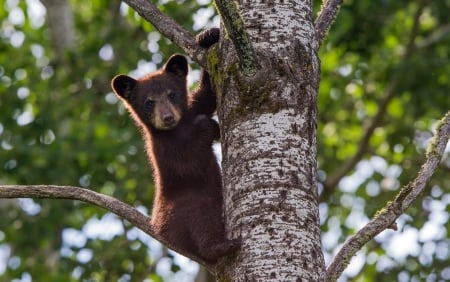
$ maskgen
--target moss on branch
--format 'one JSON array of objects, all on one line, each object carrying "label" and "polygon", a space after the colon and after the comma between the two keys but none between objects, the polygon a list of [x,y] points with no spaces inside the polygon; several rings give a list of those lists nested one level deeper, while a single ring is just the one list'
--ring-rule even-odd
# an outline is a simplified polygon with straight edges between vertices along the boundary
[{"label": "moss on branch", "polygon": [[250,38],[245,29],[244,21],[239,12],[238,7],[236,2],[232,0],[215,0],[215,4],[223,22],[228,36],[233,43],[236,50],[242,72],[245,76],[250,76],[256,73],[257,67],[256,57],[251,44]]}]

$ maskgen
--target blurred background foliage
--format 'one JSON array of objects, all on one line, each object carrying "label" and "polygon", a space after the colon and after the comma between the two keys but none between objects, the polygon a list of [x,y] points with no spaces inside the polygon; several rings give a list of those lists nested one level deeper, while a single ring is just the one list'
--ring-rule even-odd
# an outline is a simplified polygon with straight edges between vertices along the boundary
[{"label": "blurred background foliage", "polygon": [[[81,186],[122,199],[148,213],[152,204],[153,186],[140,135],[123,107],[111,92],[109,82],[117,73],[128,73],[137,77],[156,69],[172,54],[181,50],[159,35],[152,26],[119,1],[56,1],[68,5],[72,18],[73,42],[64,48],[59,47],[47,9],[53,0],[5,0],[0,6],[0,184],[52,184]],[[318,156],[321,198],[320,208],[323,233],[323,248],[327,261],[346,238],[357,230],[405,184],[415,176],[424,160],[424,151],[436,123],[450,108],[450,1],[392,1],[346,0],[319,54],[322,62],[322,77],[319,94]],[[169,251],[128,223],[98,208],[74,201],[21,199],[17,200],[0,199],[0,281],[39,281],[194,281],[198,270],[198,265]],[[450,241],[449,237],[450,187],[448,150],[443,163],[433,178],[426,193],[398,221],[399,231],[385,231],[366,246],[352,262],[341,281],[450,281]],[[161,0],[157,3],[161,9],[194,34],[205,27],[219,24],[210,0]],[[315,12],[320,9],[320,1],[315,1]],[[199,74],[194,70],[193,80]]]}]

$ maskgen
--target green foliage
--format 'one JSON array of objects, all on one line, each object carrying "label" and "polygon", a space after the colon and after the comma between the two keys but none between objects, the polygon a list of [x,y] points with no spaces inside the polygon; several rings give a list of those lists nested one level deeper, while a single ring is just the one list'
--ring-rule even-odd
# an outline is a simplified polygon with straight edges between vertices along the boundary
[{"label": "green foliage", "polygon": [[[140,134],[124,109],[111,92],[110,81],[115,74],[132,72],[142,65],[152,68],[160,67],[164,59],[181,50],[161,37],[152,26],[119,1],[71,1],[77,45],[59,58],[52,48],[48,21],[44,22],[45,17],[43,4],[36,1],[7,1],[0,6],[0,184],[52,184],[82,186],[113,196],[133,205],[151,209],[153,194],[152,174],[147,162]],[[163,281],[155,270],[162,256],[159,245],[148,242],[147,236],[135,236],[129,224],[116,219],[107,221],[104,232],[108,234],[119,225],[124,229],[106,240],[100,235],[89,237],[83,235],[86,223],[93,219],[104,218],[106,212],[96,207],[71,201],[33,200],[21,201],[0,199],[0,258],[7,254],[5,269],[0,265],[0,281],[7,281],[29,275],[36,281],[141,281],[145,279]],[[195,1],[167,2],[162,9],[192,31],[193,15],[199,6]],[[80,238],[65,240],[63,234],[73,228],[79,232]],[[172,259],[168,261],[174,273],[179,270],[178,262]]]},{"label": "green foliage", "polygon": [[[419,29],[412,35],[415,15],[419,7],[417,2],[399,1],[346,1],[321,50],[322,74],[319,97],[318,157],[321,179],[326,183],[327,178],[352,157],[361,145],[361,139],[366,133],[367,127],[381,110],[382,115],[369,139],[360,162],[334,187],[325,187],[331,192],[325,203],[321,205],[324,249],[328,257],[349,236],[355,232],[396,194],[400,188],[415,177],[425,159],[425,149],[437,121],[450,109],[449,58],[450,37],[448,32],[449,20],[442,15],[450,8],[449,1],[433,1],[426,5],[419,18]],[[351,281],[440,281],[450,279],[448,264],[450,253],[438,251],[438,247],[448,249],[450,228],[445,222],[450,210],[448,173],[449,162],[448,153],[444,158],[444,163],[433,177],[427,194],[423,195],[398,221],[399,232],[385,231],[361,251],[361,257],[353,261],[343,281],[351,277]],[[415,44],[410,54],[406,54],[409,40]],[[380,105],[383,100],[387,101],[386,108]],[[402,243],[410,245],[401,248]],[[442,215],[443,221],[437,220]]]}]

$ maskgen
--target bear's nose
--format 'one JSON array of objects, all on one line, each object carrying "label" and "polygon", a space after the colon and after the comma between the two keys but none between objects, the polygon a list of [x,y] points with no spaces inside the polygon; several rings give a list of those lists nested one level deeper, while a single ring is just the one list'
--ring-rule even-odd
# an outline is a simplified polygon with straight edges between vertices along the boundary
[{"label": "bear's nose", "polygon": [[169,124],[173,123],[174,121],[175,120],[173,115],[167,115],[163,117],[163,119],[164,123]]}]

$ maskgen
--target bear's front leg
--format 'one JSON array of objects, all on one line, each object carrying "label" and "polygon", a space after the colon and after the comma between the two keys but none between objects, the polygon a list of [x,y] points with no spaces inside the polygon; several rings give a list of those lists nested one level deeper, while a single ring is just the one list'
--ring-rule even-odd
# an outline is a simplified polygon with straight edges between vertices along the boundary
[{"label": "bear's front leg", "polygon": [[194,124],[195,136],[201,136],[202,140],[207,140],[207,142],[212,143],[212,141],[221,139],[220,138],[220,130],[219,125],[215,120],[211,118],[206,115],[199,115],[195,117]]}]

